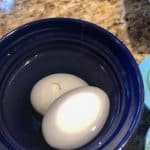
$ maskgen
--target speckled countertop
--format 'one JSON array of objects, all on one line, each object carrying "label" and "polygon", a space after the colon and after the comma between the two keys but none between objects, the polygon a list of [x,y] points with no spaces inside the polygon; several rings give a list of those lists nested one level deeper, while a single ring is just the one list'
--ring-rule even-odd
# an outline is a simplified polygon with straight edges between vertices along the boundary
[{"label": "speckled countertop", "polygon": [[115,35],[124,42],[129,49],[133,54],[137,61],[140,62],[146,54],[147,56],[150,51],[150,3],[146,0],[104,0],[0,0],[0,37],[16,27],[25,23],[35,20],[43,18],[52,17],[71,17],[78,18],[92,22],[97,24],[107,29]]},{"label": "speckled countertop", "polygon": [[[31,21],[49,17],[70,17],[77,18],[89,21],[101,26],[108,30],[118,37],[122,41],[124,42],[131,52],[137,61],[139,63],[145,56],[150,54],[150,1],[148,0],[88,0],[0,0],[0,37],[1,37],[8,32],[17,27],[21,25]],[[144,138],[141,137],[143,130],[147,127],[144,123],[145,127],[140,125],[139,129],[130,144],[125,148],[128,150],[143,150],[143,146],[140,147],[140,143]],[[144,115],[148,115],[146,110]]]}]

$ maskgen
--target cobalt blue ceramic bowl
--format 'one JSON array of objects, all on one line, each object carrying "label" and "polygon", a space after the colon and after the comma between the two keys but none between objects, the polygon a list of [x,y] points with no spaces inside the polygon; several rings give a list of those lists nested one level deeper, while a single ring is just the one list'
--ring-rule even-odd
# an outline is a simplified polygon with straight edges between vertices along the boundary
[{"label": "cobalt blue ceramic bowl", "polygon": [[12,150],[48,150],[52,149],[45,142],[41,133],[41,117],[33,109],[30,103],[30,92],[32,87],[38,80],[47,75],[55,73],[70,73],[79,76],[91,85],[99,87],[106,91],[110,98],[111,108],[109,117],[103,129],[95,139],[80,149],[81,150],[112,150],[121,149],[129,139],[133,133],[140,119],[143,107],[143,86],[140,73],[137,64],[126,47],[114,36],[110,33],[102,28],[90,23],[83,21],[74,19],[62,18],[54,18],[52,19],[46,19],[33,22],[24,25],[14,30],[3,37],[0,41],[0,133],[1,149]]}]

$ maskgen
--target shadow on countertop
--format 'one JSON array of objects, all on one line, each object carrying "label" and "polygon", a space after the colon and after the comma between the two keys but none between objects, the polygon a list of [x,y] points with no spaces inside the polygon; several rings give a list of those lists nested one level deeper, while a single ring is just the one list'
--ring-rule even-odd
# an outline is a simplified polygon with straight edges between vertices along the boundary
[{"label": "shadow on countertop", "polygon": [[136,51],[139,53],[150,53],[150,0],[124,0],[125,14],[124,18],[126,22],[128,35],[130,40],[133,47],[135,47]]},{"label": "shadow on countertop", "polygon": [[150,110],[149,110],[145,107],[144,111],[143,116],[139,125],[138,128],[137,128],[135,133],[129,142],[125,147],[124,150],[145,150],[145,147],[146,135],[150,126]]}]

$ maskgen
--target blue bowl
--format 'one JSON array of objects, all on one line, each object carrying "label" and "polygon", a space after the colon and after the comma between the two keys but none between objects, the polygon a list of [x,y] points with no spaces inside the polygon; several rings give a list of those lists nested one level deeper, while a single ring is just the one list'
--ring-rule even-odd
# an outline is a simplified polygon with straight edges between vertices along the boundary
[{"label": "blue bowl", "polygon": [[24,25],[14,30],[3,37],[0,41],[0,133],[1,149],[18,150],[48,150],[52,149],[45,142],[42,136],[41,129],[41,123],[42,117],[34,111],[30,103],[30,92],[32,87],[38,80],[47,75],[55,73],[70,73],[79,76],[91,85],[99,87],[106,91],[110,98],[111,108],[109,117],[103,129],[95,139],[80,149],[81,150],[100,150],[98,149],[108,150],[121,149],[131,137],[136,128],[141,116],[143,108],[143,85],[140,73],[137,64],[126,47],[114,36],[110,33],[102,28],[90,23],[83,21],[74,19],[62,18],[54,18],[52,19],[46,19],[33,22]]}]

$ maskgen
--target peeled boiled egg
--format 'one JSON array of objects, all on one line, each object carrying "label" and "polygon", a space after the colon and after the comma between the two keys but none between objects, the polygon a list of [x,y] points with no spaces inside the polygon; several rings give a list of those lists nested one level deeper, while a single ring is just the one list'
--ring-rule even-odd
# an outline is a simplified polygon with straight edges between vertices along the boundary
[{"label": "peeled boiled egg", "polygon": [[56,73],[58,74],[53,74],[45,77],[40,80],[36,83],[32,89],[31,94],[31,103],[35,110],[41,114],[44,115],[51,103],[60,96],[65,93],[73,89],[80,87],[87,86],[87,84],[85,81],[78,77],[74,75],[62,73]]},{"label": "peeled boiled egg", "polygon": [[107,95],[104,91],[99,88],[90,86],[85,86],[87,87],[81,87],[73,90],[61,96],[55,101],[51,104],[48,110],[43,119],[42,124],[42,129],[43,135],[46,141],[50,146],[55,148],[58,149],[66,149],[64,150],[74,149],[78,148],[86,144],[92,140],[102,129],[107,119],[109,113],[109,109],[110,105],[108,96]]}]

